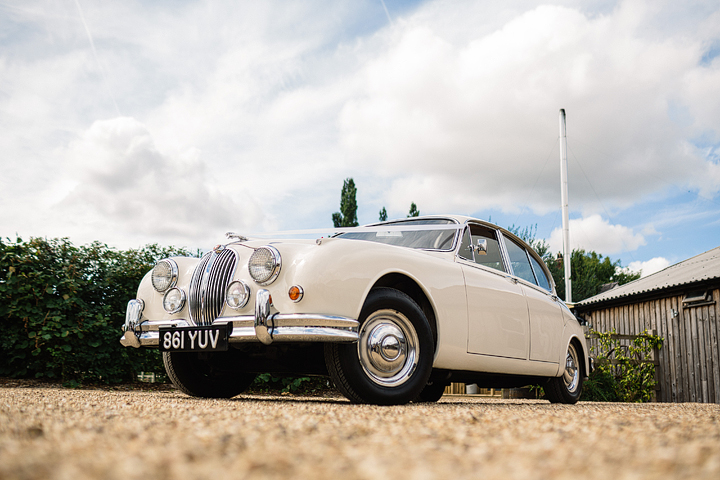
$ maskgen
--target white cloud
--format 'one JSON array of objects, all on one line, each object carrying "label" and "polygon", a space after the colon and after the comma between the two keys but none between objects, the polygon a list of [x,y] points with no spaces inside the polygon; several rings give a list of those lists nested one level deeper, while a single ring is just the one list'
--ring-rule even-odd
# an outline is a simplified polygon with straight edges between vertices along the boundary
[{"label": "white cloud", "polygon": [[153,238],[165,241],[186,242],[190,240],[211,242],[227,230],[229,225],[247,228],[261,223],[262,207],[246,196],[236,193],[229,195],[208,182],[206,165],[198,152],[189,152],[183,157],[171,157],[158,151],[151,135],[145,126],[132,118],[122,117],[109,120],[96,122],[76,141],[71,143],[67,153],[71,161],[70,177],[79,181],[64,199],[54,206],[53,210],[64,217],[83,237],[87,229],[117,230],[130,237]]},{"label": "white cloud", "polygon": [[[621,225],[613,225],[599,215],[592,215],[586,218],[578,219],[571,219],[569,223],[571,249],[583,249],[587,251],[594,251],[605,256],[624,252],[630,252],[647,243],[642,234],[633,232],[631,228]],[[552,231],[549,241],[551,252],[562,252],[562,228],[558,228]]]},{"label": "white cloud", "polygon": [[652,274],[662,270],[670,266],[670,262],[666,258],[662,257],[656,257],[646,261],[636,261],[632,262],[628,265],[627,269],[634,272],[641,272],[641,276],[644,277]]}]

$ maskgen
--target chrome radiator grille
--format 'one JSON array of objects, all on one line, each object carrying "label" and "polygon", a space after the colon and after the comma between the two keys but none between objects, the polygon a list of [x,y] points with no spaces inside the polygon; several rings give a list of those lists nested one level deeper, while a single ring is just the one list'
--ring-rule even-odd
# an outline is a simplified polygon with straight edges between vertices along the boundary
[{"label": "chrome radiator grille", "polygon": [[191,280],[189,292],[189,309],[191,322],[199,326],[212,324],[222,311],[226,289],[232,279],[236,266],[237,260],[235,252],[230,249],[225,249],[217,253],[212,251],[204,255],[194,272]]}]

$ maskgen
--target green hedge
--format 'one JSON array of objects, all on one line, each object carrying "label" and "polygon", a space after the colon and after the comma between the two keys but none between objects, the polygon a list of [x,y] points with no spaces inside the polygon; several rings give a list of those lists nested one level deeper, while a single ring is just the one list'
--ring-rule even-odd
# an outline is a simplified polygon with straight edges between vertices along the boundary
[{"label": "green hedge", "polygon": [[71,385],[82,383],[116,383],[134,380],[139,371],[165,373],[157,349],[136,349],[122,347],[119,343],[127,302],[135,297],[140,280],[160,258],[193,255],[185,249],[149,245],[143,248],[120,251],[97,242],[76,248],[68,239],[31,238],[28,242],[18,238],[14,241],[0,239],[0,320],[2,327],[0,334],[0,376],[60,379]]}]

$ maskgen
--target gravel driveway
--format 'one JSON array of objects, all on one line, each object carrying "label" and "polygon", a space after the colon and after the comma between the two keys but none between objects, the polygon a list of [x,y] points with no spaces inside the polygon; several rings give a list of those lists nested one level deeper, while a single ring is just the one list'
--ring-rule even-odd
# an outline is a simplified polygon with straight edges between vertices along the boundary
[{"label": "gravel driveway", "polygon": [[575,406],[552,405],[540,400],[500,400],[475,397],[446,396],[437,404],[413,404],[397,407],[353,405],[341,398],[242,396],[229,400],[193,399],[173,390],[152,392],[142,391],[73,390],[58,388],[16,388],[0,387],[0,479],[29,479],[254,478],[373,479],[477,478],[558,479],[720,478],[720,405],[686,404],[615,404],[581,403]]}]

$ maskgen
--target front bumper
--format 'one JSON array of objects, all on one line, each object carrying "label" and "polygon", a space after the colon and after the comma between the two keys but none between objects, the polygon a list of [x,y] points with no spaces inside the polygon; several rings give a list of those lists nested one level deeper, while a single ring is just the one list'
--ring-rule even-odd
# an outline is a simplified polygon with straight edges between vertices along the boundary
[{"label": "front bumper", "polygon": [[[217,318],[213,324],[226,324],[231,327],[229,343],[250,342],[259,342],[268,345],[274,342],[318,342],[351,343],[358,341],[359,322],[354,319],[338,316],[302,313],[292,314],[270,313],[270,293],[262,288],[256,293],[255,314]],[[195,326],[187,319],[157,320],[141,320],[142,312],[142,302],[132,299],[128,305],[123,335],[119,342],[124,346],[137,348],[142,346],[157,347],[159,343],[159,328]]]}]

